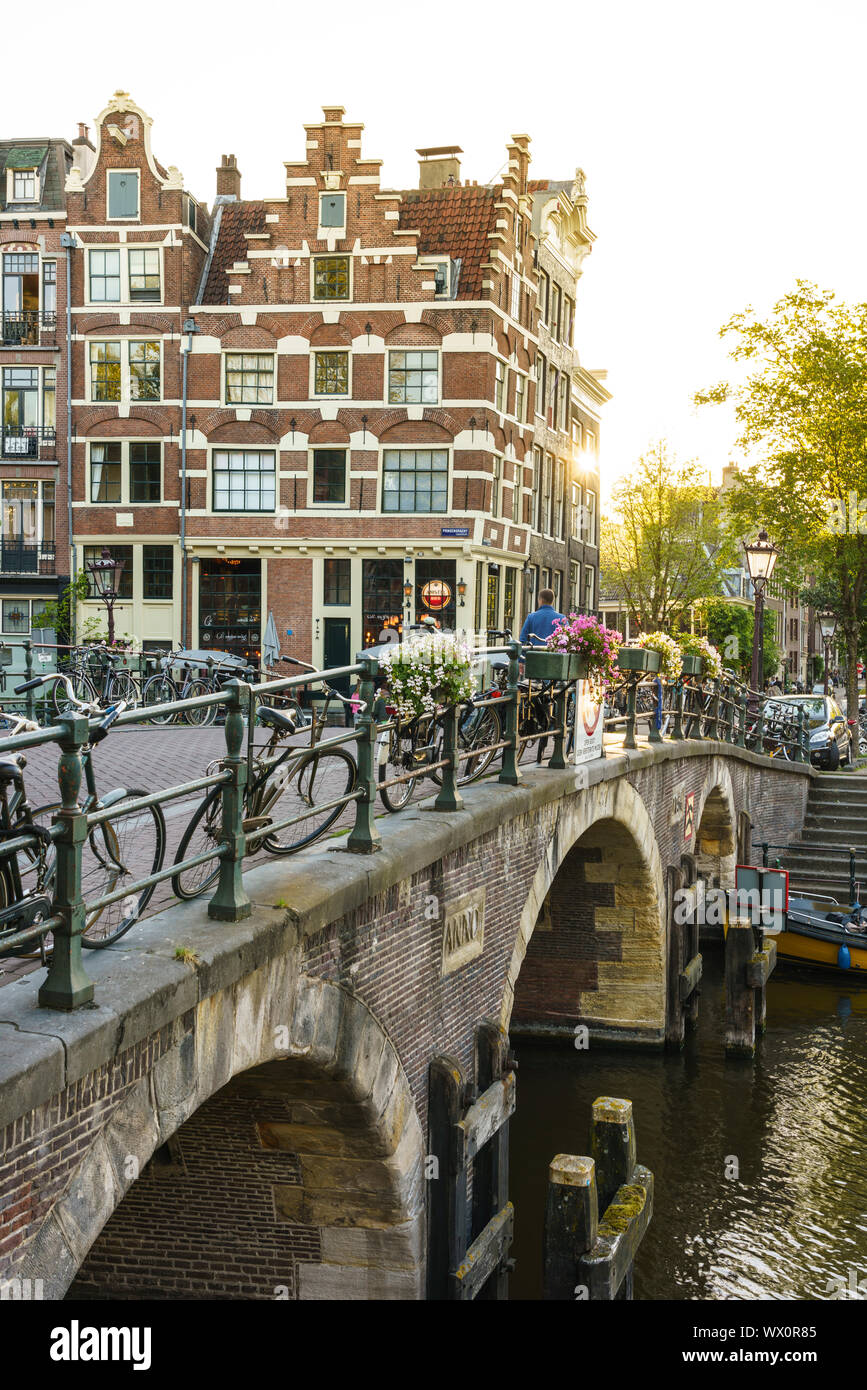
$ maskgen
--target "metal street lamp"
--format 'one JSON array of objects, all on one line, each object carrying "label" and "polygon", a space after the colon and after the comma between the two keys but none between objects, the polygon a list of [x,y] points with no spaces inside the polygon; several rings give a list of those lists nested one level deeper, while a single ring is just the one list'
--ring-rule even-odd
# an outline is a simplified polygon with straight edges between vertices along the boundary
[{"label": "metal street lamp", "polygon": [[747,567],[753,585],[755,597],[751,684],[754,691],[760,692],[763,673],[764,603],[765,588],[772,576],[779,552],[769,539],[767,530],[761,529],[756,540],[749,544],[744,543]]},{"label": "metal street lamp", "polygon": [[111,647],[114,643],[114,620],[113,613],[114,605],[119,596],[120,581],[125,562],[121,559],[113,558],[108,548],[103,548],[100,558],[87,563],[86,567],[92,578],[92,585],[94,596],[104,603],[107,609],[108,643]]},{"label": "metal street lamp", "polygon": [[824,648],[824,693],[827,697],[830,692],[829,677],[830,649],[836,635],[837,623],[837,618],[835,614],[829,611],[824,611],[818,614],[818,620]]}]

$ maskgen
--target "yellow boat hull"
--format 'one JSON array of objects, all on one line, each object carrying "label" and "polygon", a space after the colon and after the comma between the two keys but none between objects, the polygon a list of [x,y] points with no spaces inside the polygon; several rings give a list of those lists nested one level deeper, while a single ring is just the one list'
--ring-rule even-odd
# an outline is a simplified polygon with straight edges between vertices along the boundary
[{"label": "yellow boat hull", "polygon": [[785,960],[836,971],[842,974],[857,972],[867,973],[867,940],[864,945],[855,944],[858,938],[848,935],[845,942],[850,952],[850,965],[848,970],[843,970],[838,964],[839,942],[821,940],[812,936],[788,929],[776,937],[778,960]]}]

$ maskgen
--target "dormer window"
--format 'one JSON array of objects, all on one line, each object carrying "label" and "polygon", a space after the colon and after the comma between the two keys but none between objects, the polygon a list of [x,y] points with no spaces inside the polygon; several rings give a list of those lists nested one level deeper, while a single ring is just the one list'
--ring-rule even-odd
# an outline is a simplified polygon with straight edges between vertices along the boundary
[{"label": "dormer window", "polygon": [[433,271],[435,286],[435,297],[440,298],[451,298],[451,261],[449,257],[443,257],[437,259],[423,262]]},{"label": "dormer window", "polygon": [[342,192],[328,192],[320,195],[320,224],[321,228],[340,229],[345,228],[345,207],[346,195]]},{"label": "dormer window", "polygon": [[128,220],[137,219],[139,215],[139,172],[135,170],[109,170],[107,178],[107,215],[109,219]]},{"label": "dormer window", "polygon": [[24,170],[14,170],[12,181],[13,185],[12,194],[12,202],[32,202],[37,200],[38,175],[37,170],[33,168]]}]

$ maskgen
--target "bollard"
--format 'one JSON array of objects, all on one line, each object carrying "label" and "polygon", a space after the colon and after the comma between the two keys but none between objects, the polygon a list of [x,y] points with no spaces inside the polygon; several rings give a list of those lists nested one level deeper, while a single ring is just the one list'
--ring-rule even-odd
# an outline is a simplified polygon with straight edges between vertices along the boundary
[{"label": "bollard", "polygon": [[250,915],[252,908],[244,887],[242,871],[247,839],[243,830],[247,776],[247,760],[241,753],[245,727],[243,707],[249,692],[249,685],[233,678],[223,687],[226,709],[225,724],[226,756],[221,762],[221,769],[231,772],[231,779],[222,786],[222,816],[221,835],[228,845],[220,860],[220,872],[218,886],[208,906],[208,916],[219,920],[238,921]]},{"label": "bollard", "polygon": [[569,688],[568,684],[564,683],[555,696],[555,708],[556,730],[553,742],[553,751],[548,764],[548,768],[557,770],[564,769],[567,765],[564,754],[566,714],[567,699]]},{"label": "bollard", "polygon": [[82,863],[83,845],[87,838],[87,815],[79,809],[78,797],[82,778],[80,751],[89,738],[88,719],[65,713],[54,721],[61,729],[58,779],[61,795],[61,809],[52,818],[53,824],[62,826],[62,836],[55,842],[56,868],[51,915],[59,914],[63,921],[53,929],[54,944],[47,975],[39,990],[38,1001],[41,1007],[70,1011],[92,1001],[95,987],[83,968],[81,938],[85,926],[86,914],[82,893]]},{"label": "bollard", "polygon": [[456,780],[458,771],[457,750],[457,737],[458,721],[460,710],[458,706],[452,706],[443,713],[443,734],[442,757],[450,760],[442,770],[442,785],[434,803],[433,809],[439,811],[461,811],[464,806],[463,800],[457,788]]},{"label": "bollard", "polygon": [[578,1279],[577,1259],[592,1248],[597,1239],[599,1207],[594,1162],[592,1158],[560,1154],[553,1159],[549,1168],[543,1239],[543,1300],[573,1300]]},{"label": "bollard", "polygon": [[518,766],[518,706],[521,645],[516,641],[512,641],[507,644],[509,653],[509,664],[507,686],[507,700],[505,738],[509,741],[503,751],[502,768],[497,781],[509,785],[518,785],[522,780],[522,775]]},{"label": "bollard", "polygon": [[360,680],[360,695],[364,708],[356,717],[358,778],[356,782],[362,794],[356,802],[355,822],[346,844],[346,850],[355,853],[372,853],[381,850],[381,837],[375,823],[374,814],[377,790],[375,755],[376,726],[373,714],[375,695],[374,681],[379,669],[378,659],[359,654],[357,661],[362,668]]}]

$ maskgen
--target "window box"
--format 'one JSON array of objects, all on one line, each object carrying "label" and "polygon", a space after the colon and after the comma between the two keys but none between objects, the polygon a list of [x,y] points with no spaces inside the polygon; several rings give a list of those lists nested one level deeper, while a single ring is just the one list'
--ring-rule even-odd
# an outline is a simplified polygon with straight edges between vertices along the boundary
[{"label": "window box", "polygon": [[558,652],[540,648],[535,648],[524,646],[523,653],[526,673],[529,679],[546,680],[565,680],[570,678],[571,654],[567,652]]},{"label": "window box", "polygon": [[654,673],[659,671],[661,663],[661,656],[659,652],[652,649],[624,646],[619,649],[617,656],[617,665],[621,671],[634,671],[648,673]]},{"label": "window box", "polygon": [[683,676],[703,676],[705,667],[704,658],[697,654],[693,653],[684,652],[683,657]]}]

